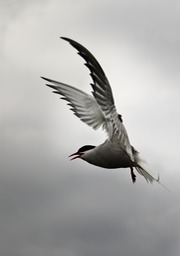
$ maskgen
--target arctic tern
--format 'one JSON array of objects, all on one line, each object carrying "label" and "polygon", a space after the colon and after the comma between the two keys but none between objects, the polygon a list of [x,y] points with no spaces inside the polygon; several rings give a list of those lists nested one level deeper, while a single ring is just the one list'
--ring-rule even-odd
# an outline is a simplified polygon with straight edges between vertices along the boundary
[{"label": "arctic tern", "polygon": [[130,168],[131,177],[133,184],[136,180],[136,176],[134,169],[145,178],[147,182],[153,183],[153,181],[157,181],[159,184],[159,178],[154,178],[144,167],[144,162],[139,153],[130,143],[121,115],[117,111],[114,102],[114,100],[110,84],[102,68],[96,59],[84,46],[73,40],[65,37],[60,37],[64,40],[70,43],[77,50],[79,55],[85,60],[85,64],[90,71],[90,75],[92,79],[93,83],[91,83],[92,91],[92,95],[86,93],[79,89],[67,84],[43,77],[41,77],[50,83],[46,85],[56,90],[52,92],[62,95],[61,99],[66,100],[74,113],[82,121],[96,130],[101,127],[107,132],[107,140],[98,146],[88,145],[83,146],[76,152],[70,155],[71,160],[78,158],[82,159],[93,165],[109,169],[120,168]]}]

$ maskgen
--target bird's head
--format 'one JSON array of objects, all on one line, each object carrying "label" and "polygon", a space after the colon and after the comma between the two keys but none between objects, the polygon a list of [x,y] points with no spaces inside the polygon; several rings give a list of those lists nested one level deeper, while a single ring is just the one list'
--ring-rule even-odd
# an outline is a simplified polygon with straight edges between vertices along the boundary
[{"label": "bird's head", "polygon": [[70,155],[69,157],[73,157],[69,160],[73,160],[77,158],[82,158],[83,160],[83,155],[89,151],[95,148],[95,146],[90,145],[86,145],[78,149],[78,151]]}]

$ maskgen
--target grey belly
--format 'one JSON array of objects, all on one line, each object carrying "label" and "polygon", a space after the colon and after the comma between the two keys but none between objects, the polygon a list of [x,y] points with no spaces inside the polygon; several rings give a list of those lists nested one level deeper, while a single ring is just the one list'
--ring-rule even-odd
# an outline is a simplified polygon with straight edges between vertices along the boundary
[{"label": "grey belly", "polygon": [[115,151],[104,154],[104,152],[102,151],[100,151],[93,155],[93,162],[90,158],[88,162],[94,165],[101,167],[110,169],[119,168],[124,168],[136,166],[135,165],[134,161],[133,163],[132,161],[127,153],[122,151]]}]

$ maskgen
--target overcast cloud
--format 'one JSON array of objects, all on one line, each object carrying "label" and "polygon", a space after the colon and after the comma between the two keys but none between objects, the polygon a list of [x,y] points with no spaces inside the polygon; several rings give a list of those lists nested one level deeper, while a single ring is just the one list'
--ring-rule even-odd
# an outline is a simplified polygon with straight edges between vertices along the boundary
[{"label": "overcast cloud", "polygon": [[[0,256],[7,256],[111,256],[180,256],[180,188],[179,184],[180,176],[179,166],[180,96],[180,5],[180,1],[107,0],[90,1],[78,0],[44,1],[0,0],[0,59],[1,81],[0,108],[0,171]],[[59,39],[60,36],[67,36],[81,43],[93,53],[101,64],[111,83],[118,111],[122,114],[131,142],[141,153],[147,161],[155,175],[160,174],[161,182],[167,186],[170,193],[158,184],[147,184],[145,180],[138,175],[136,184],[132,185],[129,170],[125,169],[113,170],[105,170],[78,160],[70,162],[67,156],[86,144],[98,144],[105,140],[105,135],[100,131],[95,132],[72,115],[65,103],[49,90],[39,76],[44,76],[74,85],[87,92],[91,92],[89,72],[74,49],[64,41]]]}]

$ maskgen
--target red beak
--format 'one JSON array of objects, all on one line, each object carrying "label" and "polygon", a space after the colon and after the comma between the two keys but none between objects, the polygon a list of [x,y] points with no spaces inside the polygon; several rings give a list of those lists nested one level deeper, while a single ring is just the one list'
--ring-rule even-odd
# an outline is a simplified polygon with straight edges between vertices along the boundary
[{"label": "red beak", "polygon": [[[79,152],[76,152],[72,154],[69,157],[73,157],[73,158],[70,159],[70,160],[73,160],[80,157],[81,154]],[[74,157],[73,157],[74,156]]]}]

